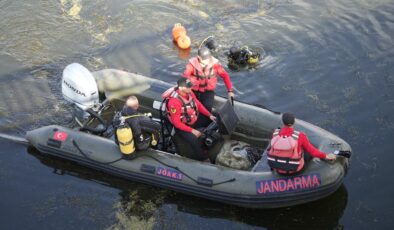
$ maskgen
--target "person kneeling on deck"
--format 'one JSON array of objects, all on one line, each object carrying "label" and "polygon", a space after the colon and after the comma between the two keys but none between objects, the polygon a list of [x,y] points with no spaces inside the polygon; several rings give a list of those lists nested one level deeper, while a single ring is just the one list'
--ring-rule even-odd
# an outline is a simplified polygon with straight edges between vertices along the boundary
[{"label": "person kneeling on deck", "polygon": [[133,153],[135,149],[140,150],[144,150],[148,149],[151,145],[156,146],[159,139],[159,135],[161,127],[160,124],[154,121],[150,118],[149,114],[138,113],[139,103],[137,96],[131,96],[127,98],[127,99],[125,104],[120,113],[114,118],[115,127],[117,127],[116,135],[116,139],[120,146],[121,152],[125,155],[129,155]]},{"label": "person kneeling on deck", "polygon": [[194,151],[191,156],[192,159],[203,161],[208,159],[208,156],[204,152],[198,139],[202,134],[201,132],[193,127],[197,120],[200,113],[213,121],[216,121],[216,117],[211,114],[196,97],[192,90],[193,83],[188,79],[182,77],[177,82],[177,87],[170,88],[170,89],[163,93],[162,98],[168,98],[166,107],[169,121],[175,127],[175,134],[190,145]]},{"label": "person kneeling on deck", "polygon": [[284,113],[282,116],[282,121],[284,125],[281,129],[275,129],[268,151],[268,162],[271,169],[283,174],[292,174],[301,171],[303,168],[305,163],[315,157],[328,160],[335,160],[336,156],[333,154],[327,154],[320,151],[310,143],[306,135],[302,132],[295,131],[293,126],[295,122],[295,118],[293,114],[289,113]]}]

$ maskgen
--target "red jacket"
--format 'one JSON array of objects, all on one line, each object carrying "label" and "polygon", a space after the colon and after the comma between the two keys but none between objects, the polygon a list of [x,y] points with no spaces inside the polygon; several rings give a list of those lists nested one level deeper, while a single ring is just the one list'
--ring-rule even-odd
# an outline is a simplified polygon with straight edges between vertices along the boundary
[{"label": "red jacket", "polygon": [[[192,128],[181,121],[182,103],[178,98],[172,97],[168,100],[167,107],[169,109],[172,122],[175,128],[188,132],[192,132]],[[212,115],[211,114],[201,103],[196,97],[193,92],[190,94],[185,96],[180,94],[178,95],[181,97],[185,98],[185,100],[188,100],[190,96],[192,96],[197,106],[197,108],[198,112],[208,117]]]},{"label": "red jacket", "polygon": [[[232,91],[232,85],[231,80],[229,75],[218,61],[212,66],[213,68],[213,74],[214,76],[219,75],[223,80],[228,91]],[[193,90],[204,92],[206,90],[200,89],[201,90],[194,88],[199,86],[196,83],[195,85],[196,77],[194,76],[195,72],[195,68],[192,63],[194,63],[197,61],[192,61],[196,58],[192,58],[186,66],[186,68],[183,74],[183,76],[191,80],[194,84]]]},{"label": "red jacket", "polygon": [[[301,131],[298,140],[298,150],[300,151],[301,149],[309,153],[310,153],[311,156],[323,159],[325,159],[326,155],[326,154],[320,151],[311,144],[308,139],[306,135],[302,132]],[[280,129],[279,134],[281,136],[290,136],[293,134],[294,128],[285,126]]]}]

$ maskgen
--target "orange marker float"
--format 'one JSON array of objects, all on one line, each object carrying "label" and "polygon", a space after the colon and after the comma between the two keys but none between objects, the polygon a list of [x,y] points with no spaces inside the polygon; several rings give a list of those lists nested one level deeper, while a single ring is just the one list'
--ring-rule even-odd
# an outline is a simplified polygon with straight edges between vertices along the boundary
[{"label": "orange marker float", "polygon": [[190,39],[187,35],[186,29],[179,23],[176,23],[173,28],[172,30],[172,34],[173,40],[177,44],[179,48],[184,49],[185,49],[189,48],[191,44],[191,40]]}]

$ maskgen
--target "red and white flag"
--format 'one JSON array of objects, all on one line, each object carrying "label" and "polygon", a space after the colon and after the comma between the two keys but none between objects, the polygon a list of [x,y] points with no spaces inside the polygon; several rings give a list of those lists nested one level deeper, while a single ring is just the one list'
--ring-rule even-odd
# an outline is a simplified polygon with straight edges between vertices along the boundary
[{"label": "red and white flag", "polygon": [[65,141],[67,139],[68,135],[66,132],[58,131],[56,131],[53,136],[53,139],[56,140],[61,141]]}]

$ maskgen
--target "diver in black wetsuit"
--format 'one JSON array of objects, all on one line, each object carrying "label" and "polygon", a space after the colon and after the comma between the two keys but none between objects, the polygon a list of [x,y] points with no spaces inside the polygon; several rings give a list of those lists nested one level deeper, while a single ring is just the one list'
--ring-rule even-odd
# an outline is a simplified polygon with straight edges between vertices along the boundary
[{"label": "diver in black wetsuit", "polygon": [[131,96],[127,98],[127,99],[125,104],[120,113],[114,119],[114,127],[116,127],[121,123],[121,119],[125,119],[129,126],[131,127],[137,150],[144,150],[148,149],[151,145],[156,146],[159,139],[160,131],[162,126],[157,122],[153,121],[149,115],[150,114],[145,114],[138,112],[139,104],[137,96]]}]

